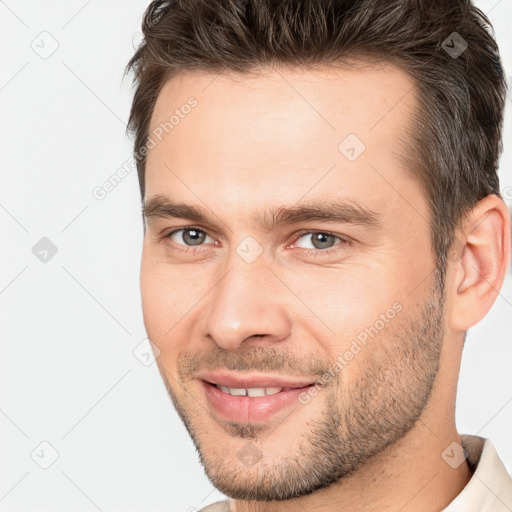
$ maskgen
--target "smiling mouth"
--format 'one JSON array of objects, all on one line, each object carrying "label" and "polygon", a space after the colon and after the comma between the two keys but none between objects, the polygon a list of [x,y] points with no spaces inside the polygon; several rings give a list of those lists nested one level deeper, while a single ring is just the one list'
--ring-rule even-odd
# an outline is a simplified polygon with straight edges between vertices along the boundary
[{"label": "smiling mouth", "polygon": [[311,376],[292,376],[260,373],[254,372],[237,372],[222,369],[213,371],[204,371],[196,375],[196,379],[201,385],[208,408],[218,416],[232,422],[247,423],[264,423],[271,420],[273,416],[295,407],[303,405],[300,397],[315,385],[316,379]]}]

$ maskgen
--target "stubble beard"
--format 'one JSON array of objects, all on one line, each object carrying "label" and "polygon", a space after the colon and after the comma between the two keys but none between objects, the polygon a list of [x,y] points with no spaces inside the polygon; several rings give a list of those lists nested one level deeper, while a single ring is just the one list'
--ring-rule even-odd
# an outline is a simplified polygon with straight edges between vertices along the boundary
[{"label": "stubble beard", "polygon": [[[207,475],[215,487],[231,498],[248,501],[282,501],[304,496],[327,487],[351,474],[366,462],[400,439],[412,429],[429,401],[439,367],[439,360],[444,333],[443,324],[444,295],[442,283],[437,280],[419,313],[406,319],[402,318],[398,327],[393,328],[393,322],[364,348],[363,365],[356,367],[348,379],[335,379],[323,391],[325,408],[319,417],[308,420],[294,446],[294,452],[279,460],[263,457],[260,462],[249,468],[243,465],[235,453],[226,456],[228,443],[225,438],[221,440],[222,446],[216,447],[208,428],[198,428],[212,421],[204,409],[195,407],[195,415],[178,398],[167,377],[160,370],[172,401],[194,443]],[[223,423],[214,418],[227,434],[236,439],[252,439],[260,446],[264,457],[265,436],[269,435],[265,424]],[[274,366],[277,354],[272,349],[262,365],[255,362],[266,352],[258,349],[251,357],[225,365],[240,370],[252,368],[262,370]],[[287,441],[289,437],[285,422],[270,432],[272,437],[280,436]],[[313,364],[310,374],[320,374],[331,366],[324,363]],[[341,372],[350,371],[358,356]],[[197,414],[203,415],[203,421],[196,422]],[[188,371],[179,371],[182,375],[192,371],[189,364]],[[175,381],[174,388],[179,389],[180,385]],[[228,363],[229,353],[223,361]]]}]

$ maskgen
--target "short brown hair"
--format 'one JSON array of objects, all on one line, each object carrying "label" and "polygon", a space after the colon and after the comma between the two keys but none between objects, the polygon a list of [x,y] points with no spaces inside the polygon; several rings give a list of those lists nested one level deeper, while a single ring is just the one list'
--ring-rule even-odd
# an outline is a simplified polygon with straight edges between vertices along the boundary
[{"label": "short brown hair", "polygon": [[332,65],[356,56],[394,63],[409,74],[417,85],[420,109],[414,115],[414,128],[407,153],[409,166],[419,179],[429,203],[432,240],[438,268],[445,269],[447,252],[452,244],[456,225],[479,200],[490,194],[499,194],[498,163],[502,148],[501,137],[506,86],[496,42],[488,29],[491,25],[487,17],[468,0],[200,0],[155,0],[146,9],[142,25],[144,39],[124,71],[133,70],[136,87],[127,130],[135,134],[134,154],[136,158],[141,194],[144,199],[145,151],[141,152],[148,140],[149,125],[157,97],[164,83],[182,70],[250,72],[270,64],[297,66]]}]

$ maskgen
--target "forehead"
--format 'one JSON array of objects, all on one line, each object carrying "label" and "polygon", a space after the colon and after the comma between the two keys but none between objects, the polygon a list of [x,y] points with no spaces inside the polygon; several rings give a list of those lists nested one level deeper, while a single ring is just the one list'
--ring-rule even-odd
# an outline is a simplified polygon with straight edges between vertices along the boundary
[{"label": "forehead", "polygon": [[[198,198],[215,190],[218,201],[225,202],[235,199],[248,205],[265,199],[276,202],[296,202],[305,194],[338,191],[358,196],[368,195],[369,189],[382,190],[383,177],[377,174],[400,173],[403,181],[410,181],[412,174],[405,167],[399,155],[410,131],[411,112],[416,108],[415,82],[403,71],[392,65],[354,62],[339,68],[265,68],[250,74],[185,71],[168,80],[159,94],[150,123],[150,135],[155,145],[148,154],[146,169],[146,197],[156,194],[172,195],[178,190],[196,203]],[[194,190],[186,190],[185,180],[193,184]]]},{"label": "forehead", "polygon": [[388,63],[370,63],[362,61],[352,61],[336,68],[317,66],[306,69],[290,67],[267,67],[244,74],[230,72],[182,71],[166,82],[159,93],[150,124],[150,132],[169,121],[171,115],[183,109],[191,97],[198,101],[192,112],[195,121],[221,120],[229,121],[238,127],[242,123],[246,128],[264,126],[268,128],[271,120],[289,121],[289,126],[298,125],[297,121],[311,121],[310,129],[324,128],[341,133],[349,127],[359,131],[362,136],[369,130],[377,134],[393,123],[404,124],[408,112],[414,107],[415,91],[415,82],[407,73],[396,66]]}]

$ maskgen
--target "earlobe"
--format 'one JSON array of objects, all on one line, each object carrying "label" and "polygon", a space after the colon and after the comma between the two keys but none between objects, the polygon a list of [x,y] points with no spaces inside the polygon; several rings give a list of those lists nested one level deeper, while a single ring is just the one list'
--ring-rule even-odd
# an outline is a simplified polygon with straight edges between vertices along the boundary
[{"label": "earlobe", "polygon": [[453,267],[450,273],[450,284],[447,280],[447,291],[450,295],[451,308],[449,322],[452,329],[465,331],[476,324],[487,314],[495,300],[503,283],[509,262],[510,252],[510,222],[508,209],[502,199],[495,195],[489,195],[477,203],[467,218],[463,228],[457,234],[454,244],[457,258],[449,264]]}]

